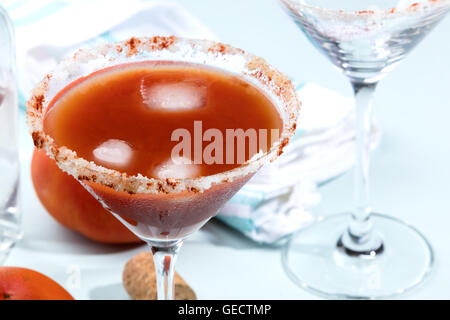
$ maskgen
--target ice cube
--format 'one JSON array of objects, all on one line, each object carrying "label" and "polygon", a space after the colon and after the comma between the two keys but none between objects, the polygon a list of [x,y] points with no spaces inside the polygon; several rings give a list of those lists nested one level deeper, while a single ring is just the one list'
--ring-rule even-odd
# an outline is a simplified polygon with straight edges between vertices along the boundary
[{"label": "ice cube", "polygon": [[142,78],[140,90],[144,103],[150,108],[170,111],[196,109],[204,107],[206,102],[207,90],[207,86],[199,82],[190,81],[155,83],[149,80],[151,78]]},{"label": "ice cube", "polygon": [[200,171],[198,166],[194,164],[187,158],[178,159],[174,160],[170,159],[160,165],[155,169],[154,174],[158,178],[162,179],[173,178],[185,179],[186,178],[194,178],[199,176]]},{"label": "ice cube", "polygon": [[100,162],[112,165],[121,167],[127,165],[131,159],[132,155],[132,148],[124,141],[116,139],[109,139],[98,146],[93,152],[95,159]]}]

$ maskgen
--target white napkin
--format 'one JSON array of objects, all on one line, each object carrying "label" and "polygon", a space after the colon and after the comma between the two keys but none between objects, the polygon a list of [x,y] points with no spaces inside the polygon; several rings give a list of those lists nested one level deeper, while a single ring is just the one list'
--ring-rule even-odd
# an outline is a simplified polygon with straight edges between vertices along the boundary
[{"label": "white napkin", "polygon": [[[274,163],[265,167],[224,206],[219,213],[218,218],[256,241],[263,243],[274,243],[300,228],[309,224],[314,219],[308,210],[321,200],[316,188],[317,184],[328,180],[348,170],[353,165],[354,131],[354,120],[353,100],[345,98],[332,91],[313,84],[307,84],[299,90],[299,96],[303,103],[299,129],[283,156]],[[191,15],[176,4],[135,0],[120,1],[102,0],[78,0],[74,1],[54,0],[38,0],[19,2],[6,0],[4,5],[9,12],[16,26],[20,97],[22,106],[28,98],[29,93],[38,81],[64,57],[81,47],[90,47],[100,42],[121,40],[133,36],[172,35],[195,38],[216,38],[212,33]],[[379,132],[376,126],[372,133],[374,147],[379,140]]]}]

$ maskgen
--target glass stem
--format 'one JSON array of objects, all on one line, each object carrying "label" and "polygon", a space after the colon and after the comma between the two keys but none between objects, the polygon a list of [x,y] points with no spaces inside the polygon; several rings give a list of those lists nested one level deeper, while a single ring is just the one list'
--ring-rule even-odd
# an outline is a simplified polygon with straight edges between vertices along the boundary
[{"label": "glass stem", "polygon": [[382,246],[382,242],[373,231],[370,217],[371,209],[370,205],[369,184],[370,147],[372,108],[373,99],[377,83],[366,83],[355,80],[351,81],[354,90],[356,110],[356,145],[354,181],[355,199],[355,206],[348,229],[341,240],[345,248],[351,252],[361,254],[371,254]]},{"label": "glass stem", "polygon": [[153,256],[155,268],[157,283],[157,300],[174,300],[175,297],[174,292],[174,268],[178,252],[182,245],[182,241],[175,241],[177,242],[170,243],[166,246],[157,244],[157,245],[149,243]]}]

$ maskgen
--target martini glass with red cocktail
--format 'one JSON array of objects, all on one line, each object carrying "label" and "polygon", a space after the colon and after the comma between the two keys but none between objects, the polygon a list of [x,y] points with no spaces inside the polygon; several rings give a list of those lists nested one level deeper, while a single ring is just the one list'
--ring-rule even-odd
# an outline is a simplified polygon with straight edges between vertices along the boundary
[{"label": "martini glass with red cocktail", "polygon": [[120,43],[103,45],[93,50],[80,51],[62,63],[37,86],[28,104],[28,122],[36,146],[47,151],[61,169],[75,177],[108,210],[152,248],[156,268],[158,299],[173,299],[173,270],[176,257],[184,238],[201,227],[266,163],[278,157],[294,132],[300,104],[288,79],[259,58],[232,47],[209,41],[156,37],[152,38],[134,38]]}]

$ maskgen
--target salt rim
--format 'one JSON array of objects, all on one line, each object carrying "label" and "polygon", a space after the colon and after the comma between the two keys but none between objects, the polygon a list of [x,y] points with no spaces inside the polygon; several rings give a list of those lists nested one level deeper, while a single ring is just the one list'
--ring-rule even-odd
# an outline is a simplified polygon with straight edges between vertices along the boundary
[{"label": "salt rim", "polygon": [[[83,183],[94,182],[118,191],[124,191],[130,194],[145,193],[154,193],[203,192],[215,184],[230,182],[237,178],[256,172],[261,166],[270,161],[274,161],[282,153],[284,148],[295,133],[297,119],[301,104],[297,98],[295,89],[287,77],[266,63],[265,60],[229,45],[207,40],[198,40],[173,37],[155,37],[131,38],[121,42],[101,45],[91,50],[79,50],[71,57],[64,60],[36,86],[27,105],[27,123],[35,146],[39,149],[43,149],[57,164],[63,170]],[[238,74],[262,89],[277,107],[283,119],[283,131],[279,141],[266,153],[258,153],[241,166],[229,171],[204,177],[184,179],[165,179],[149,178],[140,174],[131,176],[121,172],[103,167],[77,156],[76,152],[56,144],[54,140],[43,131],[44,116],[50,102],[58,92],[75,80],[107,67],[132,62],[153,61],[151,60],[181,61],[204,64]]]},{"label": "salt rim", "polygon": [[281,0],[281,2],[287,6],[292,8],[297,11],[301,8],[306,8],[316,13],[325,19],[335,19],[338,15],[340,21],[347,18],[349,22],[359,19],[363,21],[368,20],[371,22],[374,20],[379,20],[387,18],[397,18],[400,16],[405,16],[415,14],[420,10],[423,12],[428,9],[434,9],[447,6],[450,6],[450,0],[418,0],[407,7],[399,8],[393,8],[381,10],[372,10],[372,9],[361,11],[354,11],[331,9],[330,8],[314,6],[298,0]]}]

